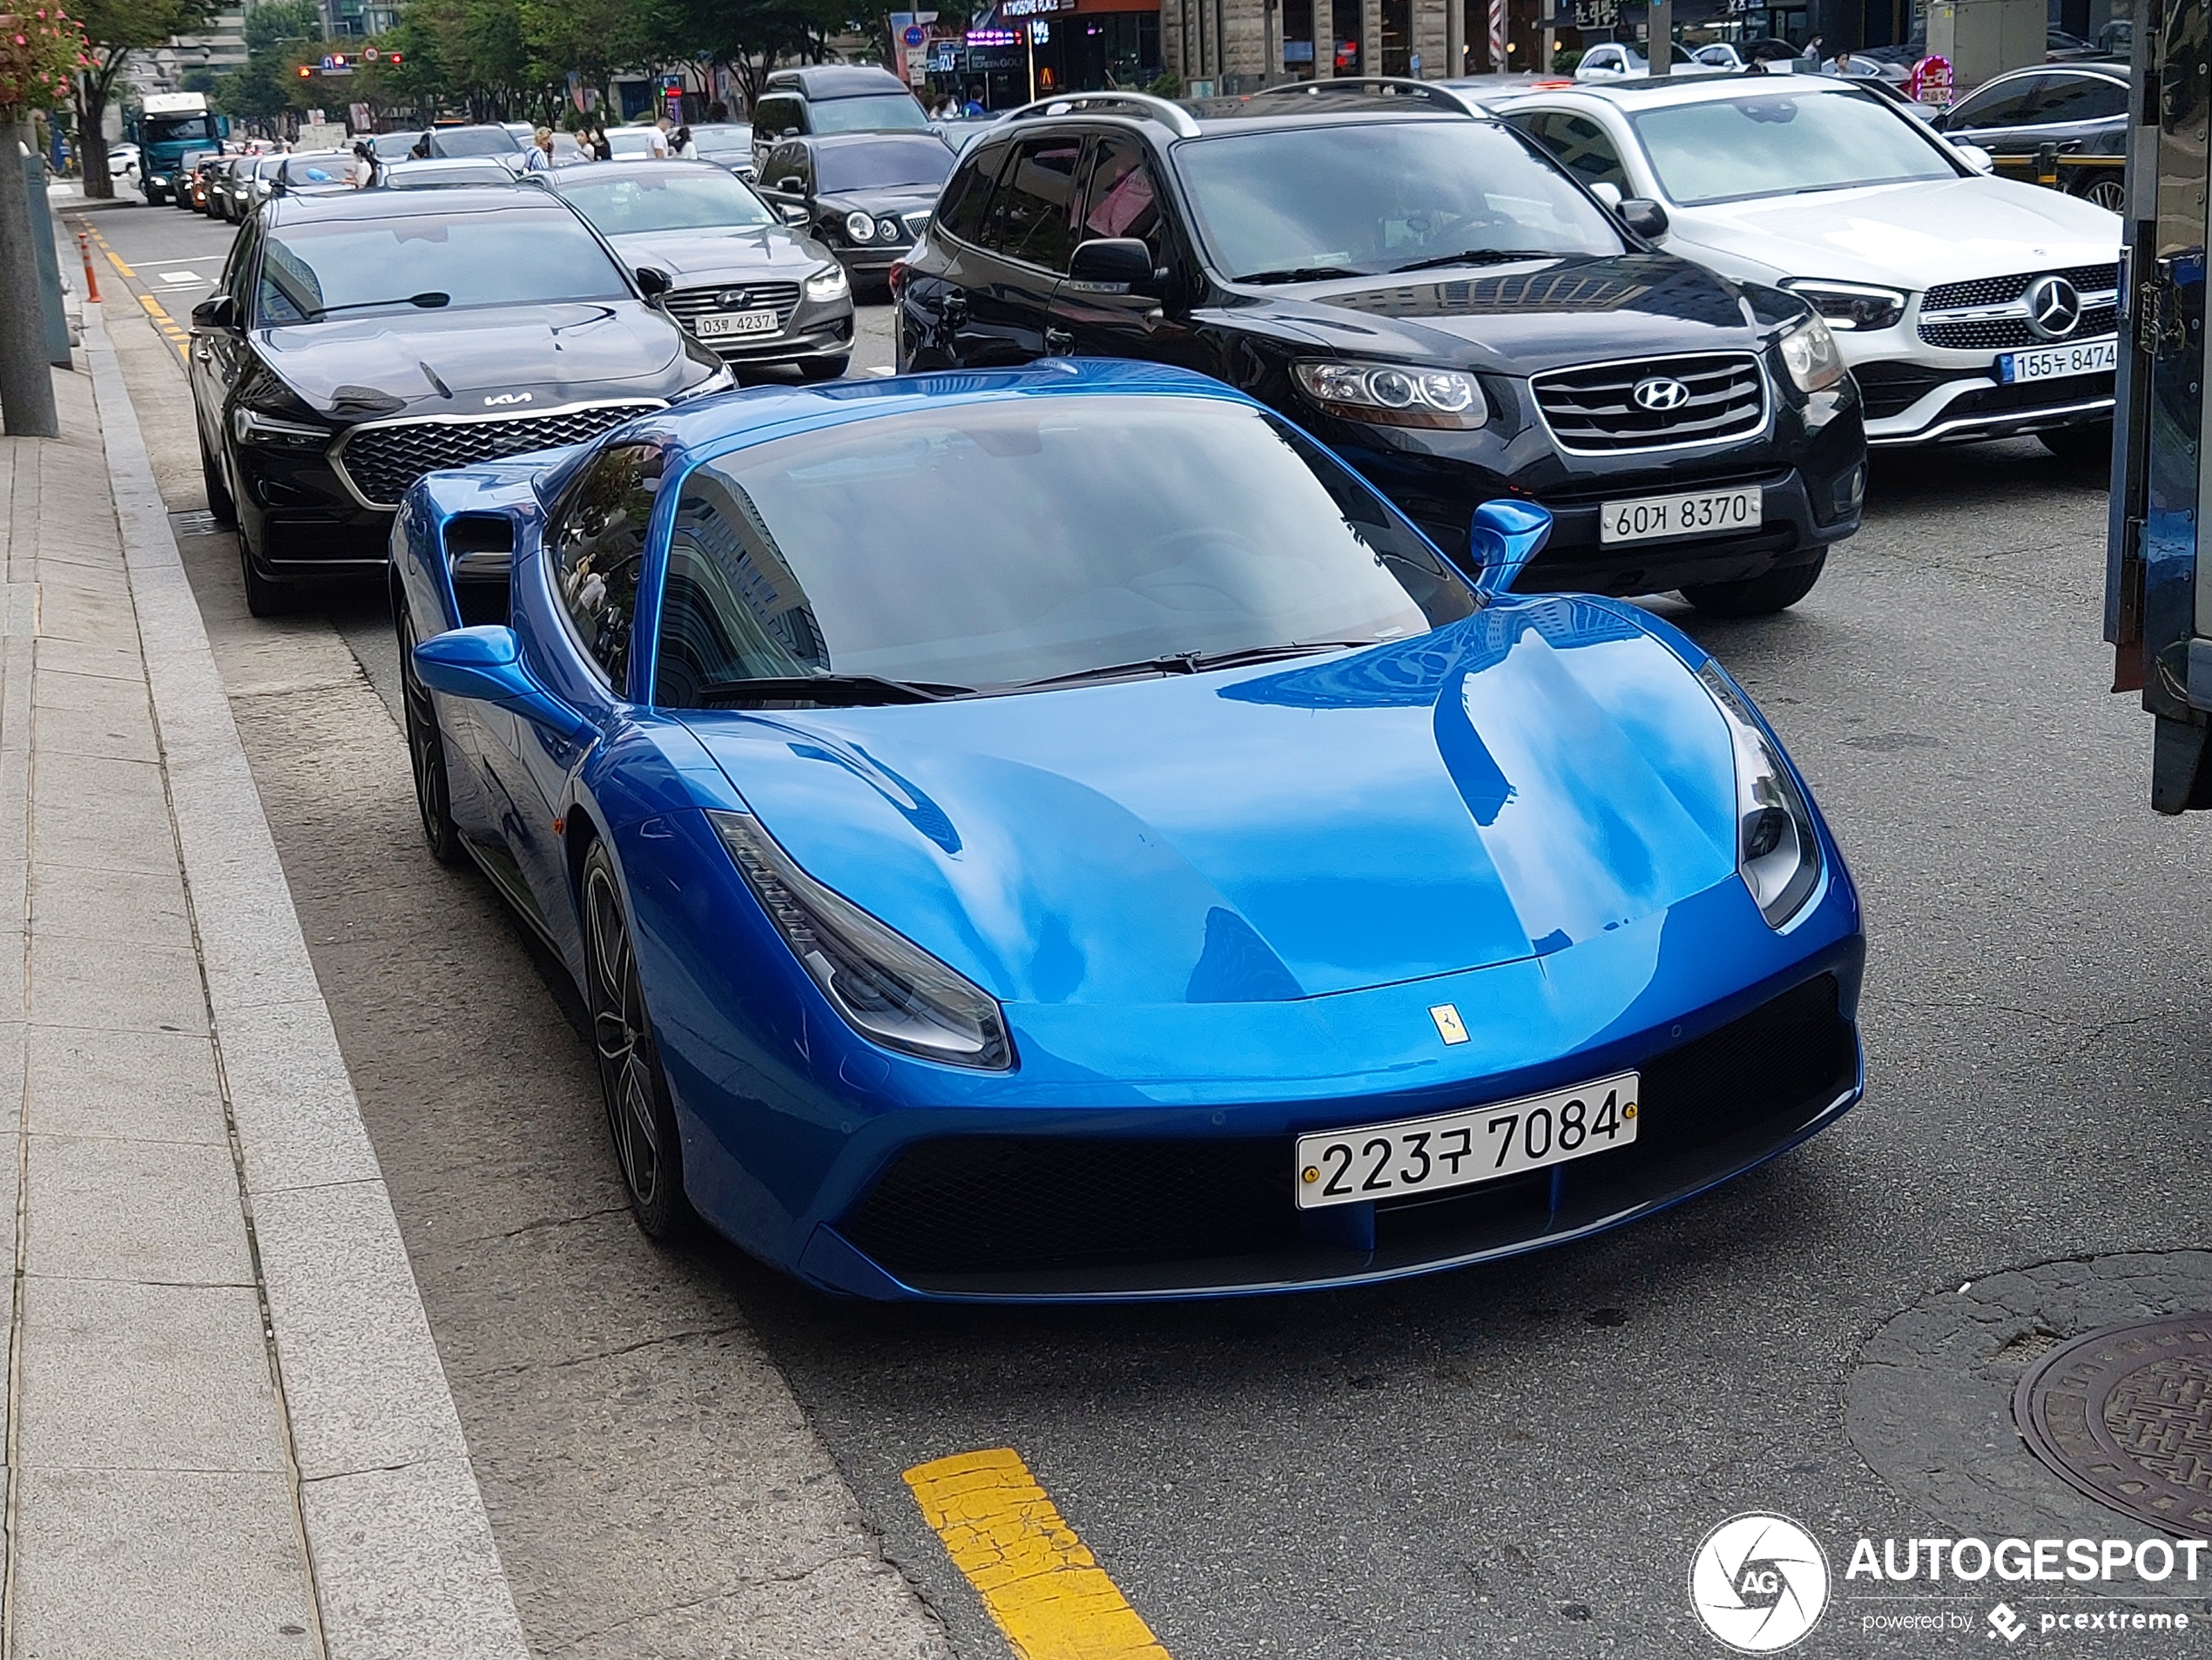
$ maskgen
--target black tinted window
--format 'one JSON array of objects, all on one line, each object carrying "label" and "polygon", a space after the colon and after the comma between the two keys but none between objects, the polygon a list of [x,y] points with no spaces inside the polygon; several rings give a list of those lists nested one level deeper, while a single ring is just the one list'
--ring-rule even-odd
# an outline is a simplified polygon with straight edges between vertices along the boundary
[{"label": "black tinted window", "polygon": [[631,630],[648,523],[661,480],[661,455],[643,445],[617,445],[594,460],[571,490],[548,543],[553,584],[583,645],[602,668],[617,694],[625,696]]},{"label": "black tinted window", "polygon": [[[728,682],[830,671],[974,685],[1025,681],[1175,653],[1235,651],[1312,641],[1404,638],[1469,613],[1474,596],[1419,534],[1367,486],[1269,413],[1224,399],[1086,395],[922,410],[769,442],[703,463],[687,476],[672,526],[653,696],[664,706],[710,706]],[[921,559],[884,560],[879,553],[919,523],[958,523],[962,532]]]},{"label": "black tinted window", "polygon": [[1133,238],[1143,240],[1151,252],[1156,266],[1160,262],[1163,246],[1161,211],[1157,186],[1137,142],[1125,138],[1113,137],[1102,139],[1096,147],[1085,195],[1079,242],[1094,239]]},{"label": "black tinted window", "polygon": [[2126,87],[2103,76],[2079,74],[2047,77],[2039,82],[2036,107],[2030,119],[2039,123],[2061,123],[2094,120],[2124,116],[2126,109]]},{"label": "black tinted window", "polygon": [[1008,153],[1003,145],[983,146],[961,163],[941,197],[934,219],[937,229],[971,242],[980,240],[993,182]]},{"label": "black tinted window", "polygon": [[1514,125],[1520,125],[1586,184],[1609,183],[1629,194],[1630,188],[1615,143],[1601,126],[1586,118],[1561,112],[1547,112],[1515,119]]},{"label": "black tinted window", "polygon": [[1074,240],[1075,173],[1082,141],[1075,137],[1027,140],[1019,145],[1007,174],[1001,179],[991,206],[988,244],[1015,259],[1056,271],[1065,271]]},{"label": "black tinted window", "polygon": [[787,94],[762,98],[755,106],[753,123],[754,133],[773,138],[789,132],[806,131],[801,99]]},{"label": "black tinted window", "polygon": [[333,314],[408,307],[419,297],[427,307],[626,300],[631,292],[598,240],[563,206],[552,211],[533,205],[467,213],[424,213],[368,219],[338,219],[288,225],[268,234],[258,285],[257,308],[260,321],[280,324],[318,321]]},{"label": "black tinted window", "polygon": [[1945,123],[1946,130],[2000,127],[2021,125],[2036,118],[2032,113],[2038,101],[2039,80],[2027,79],[1980,94],[1961,102]]}]

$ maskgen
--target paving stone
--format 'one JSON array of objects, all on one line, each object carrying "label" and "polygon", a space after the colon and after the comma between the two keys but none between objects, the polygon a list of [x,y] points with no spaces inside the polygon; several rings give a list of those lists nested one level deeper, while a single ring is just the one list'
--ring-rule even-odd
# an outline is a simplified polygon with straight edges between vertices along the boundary
[{"label": "paving stone", "polygon": [[30,954],[30,1016],[35,1023],[108,1029],[204,1033],[207,1030],[205,995],[198,959],[192,951],[139,945],[125,953],[105,941],[35,935]]},{"label": "paving stone", "polygon": [[187,1285],[253,1285],[253,1268],[246,1241],[234,1165],[228,1145],[33,1134],[29,1137],[25,1169],[28,1189],[25,1267],[30,1274]]},{"label": "paving stone", "polygon": [[226,1018],[220,1034],[223,1063],[252,1193],[380,1179],[380,1167],[360,1115],[324,1006],[319,998],[311,1002],[268,1005],[234,1012]]},{"label": "paving stone", "polygon": [[188,1034],[148,1033],[32,1026],[27,1029],[27,1076],[25,1103],[31,1130],[54,1136],[134,1137],[151,1142],[177,1142],[227,1145],[228,1136],[212,1048],[206,1037]]},{"label": "paving stone", "polygon": [[30,883],[30,928],[35,934],[104,941],[112,944],[145,944],[191,950],[193,941],[181,878],[174,872],[92,872],[69,867],[41,867]]},{"label": "paving stone", "polygon": [[65,753],[145,761],[158,759],[151,721],[143,716],[131,717],[111,708],[92,710],[58,709],[41,706],[35,711],[35,743],[41,753]]}]

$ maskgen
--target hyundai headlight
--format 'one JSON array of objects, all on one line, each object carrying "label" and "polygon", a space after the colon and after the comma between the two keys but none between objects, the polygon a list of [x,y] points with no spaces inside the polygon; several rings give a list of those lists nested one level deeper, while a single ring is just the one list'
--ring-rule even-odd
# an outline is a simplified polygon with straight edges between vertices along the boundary
[{"label": "hyundai headlight", "polygon": [[1895,326],[1902,317],[1907,297],[1902,291],[1878,286],[1817,280],[1791,280],[1782,286],[1811,305],[1832,331],[1879,330]]},{"label": "hyundai headlight", "polygon": [[1010,1070],[1015,1063],[1013,1049],[997,1001],[955,971],[806,874],[749,813],[710,810],[706,815],[779,933],[842,1017],[864,1036],[885,1047],[939,1063],[983,1070]]},{"label": "hyundai headlight", "polygon": [[806,280],[805,292],[807,300],[814,302],[826,302],[843,297],[849,292],[849,283],[842,266],[834,265]]},{"label": "hyundai headlight", "polygon": [[1430,428],[1475,428],[1487,423],[1488,410],[1480,387],[1473,375],[1458,370],[1354,361],[1309,361],[1295,364],[1292,375],[1302,391],[1330,414],[1363,422]]},{"label": "hyundai headlight", "polygon": [[872,216],[863,212],[854,211],[846,215],[844,224],[847,237],[855,243],[867,243],[873,236],[875,222]]},{"label": "hyundai headlight", "polygon": [[1778,344],[1784,365],[1796,388],[1807,395],[1821,391],[1840,381],[1846,372],[1840,348],[1824,321],[1816,314],[1791,327],[1780,338]]},{"label": "hyundai headlight", "polygon": [[293,422],[280,420],[242,405],[233,408],[232,422],[233,433],[239,442],[280,449],[320,450],[328,444],[332,435],[326,429]]},{"label": "hyundai headlight", "polygon": [[1803,908],[1819,881],[1822,859],[1809,807],[1779,751],[1744,697],[1715,661],[1709,660],[1697,675],[1730,725],[1734,752],[1739,874],[1770,926],[1780,929]]}]

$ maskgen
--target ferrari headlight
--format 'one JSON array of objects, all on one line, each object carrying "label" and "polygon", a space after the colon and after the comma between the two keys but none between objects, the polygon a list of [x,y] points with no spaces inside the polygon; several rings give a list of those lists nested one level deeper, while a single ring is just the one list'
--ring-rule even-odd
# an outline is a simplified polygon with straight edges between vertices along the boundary
[{"label": "ferrari headlight", "polygon": [[1800,391],[1811,395],[1840,381],[1846,371],[1841,351],[1825,321],[1816,314],[1791,327],[1779,339],[1779,349],[1790,377]]},{"label": "ferrari headlight", "polygon": [[1902,291],[1877,286],[1817,280],[1791,280],[1781,285],[1811,306],[1832,331],[1878,330],[1892,327],[1901,319],[1907,297]]},{"label": "ferrari headlight", "polygon": [[1486,424],[1488,411],[1481,389],[1473,375],[1456,370],[1355,361],[1309,361],[1294,364],[1293,375],[1301,390],[1332,415],[1370,422],[1434,428],[1474,428]]},{"label": "ferrari headlight", "polygon": [[875,222],[872,216],[863,212],[854,211],[846,215],[844,224],[847,237],[855,243],[866,243],[873,237]]},{"label": "ferrari headlight", "polygon": [[833,265],[806,280],[805,292],[807,300],[814,302],[827,302],[842,297],[849,292],[849,282],[841,265]]},{"label": "ferrari headlight", "polygon": [[1817,886],[1821,872],[1821,856],[1809,808],[1780,753],[1746,699],[1715,660],[1709,660],[1697,675],[1730,725],[1734,748],[1739,874],[1770,926],[1779,929],[1801,910]]},{"label": "ferrari headlight", "polygon": [[332,435],[325,429],[293,422],[282,421],[242,405],[233,408],[232,422],[234,435],[239,442],[281,449],[320,450],[329,443]]},{"label": "ferrari headlight", "polygon": [[806,874],[750,813],[709,810],[707,816],[775,928],[844,1019],[866,1037],[886,1047],[939,1063],[983,1070],[1008,1070],[1015,1064],[1012,1045],[997,1002],[952,968]]}]

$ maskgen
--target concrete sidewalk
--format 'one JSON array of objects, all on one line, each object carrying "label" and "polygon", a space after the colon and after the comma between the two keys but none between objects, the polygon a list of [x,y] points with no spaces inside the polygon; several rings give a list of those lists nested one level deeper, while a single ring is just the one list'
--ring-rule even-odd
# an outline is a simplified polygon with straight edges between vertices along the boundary
[{"label": "concrete sidewalk", "polygon": [[0,918],[23,967],[19,1009],[0,1014],[0,1106],[16,1137],[6,1173],[14,1247],[6,1449],[5,1651],[50,1660],[171,1657],[517,1657],[527,1651],[421,1302],[107,336],[92,306],[85,314],[86,372],[56,375],[64,436],[0,442]]}]

